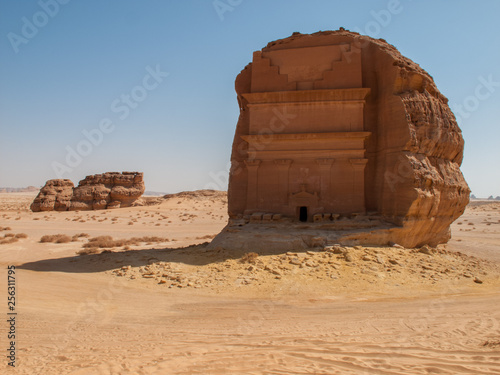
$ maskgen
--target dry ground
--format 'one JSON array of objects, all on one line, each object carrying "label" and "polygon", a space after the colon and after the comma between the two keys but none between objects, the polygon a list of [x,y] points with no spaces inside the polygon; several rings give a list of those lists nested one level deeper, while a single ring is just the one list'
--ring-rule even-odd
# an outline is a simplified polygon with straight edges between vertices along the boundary
[{"label": "dry ground", "polygon": [[[499,293],[500,235],[500,203],[473,204],[452,227],[454,237],[447,246],[431,249],[345,247],[315,248],[308,252],[269,253],[252,255],[222,252],[207,252],[203,244],[220,231],[226,222],[226,202],[224,196],[174,196],[158,205],[101,211],[32,213],[27,209],[34,194],[0,194],[0,240],[7,234],[27,234],[10,243],[0,244],[0,298],[5,318],[7,311],[6,265],[16,264],[17,308],[16,369],[9,368],[5,357],[0,364],[1,373],[33,374],[500,374],[500,297]],[[94,249],[96,253],[78,256],[91,237],[110,236],[123,242],[135,237],[150,237],[150,241]],[[39,243],[42,235],[68,235],[69,243]],[[7,349],[7,324],[4,318],[0,328],[1,349]]]}]

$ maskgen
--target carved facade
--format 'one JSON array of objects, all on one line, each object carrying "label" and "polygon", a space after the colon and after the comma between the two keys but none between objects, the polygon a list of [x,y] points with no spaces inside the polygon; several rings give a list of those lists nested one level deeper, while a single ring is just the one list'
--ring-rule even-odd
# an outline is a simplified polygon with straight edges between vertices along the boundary
[{"label": "carved facade", "polygon": [[259,212],[272,212],[303,221],[311,221],[314,215],[340,213],[365,213],[365,167],[367,163],[365,141],[372,134],[364,129],[364,113],[365,101],[371,89],[362,87],[361,54],[350,44],[343,44],[312,47],[286,48],[254,53],[251,76],[251,92],[241,94],[240,99],[248,112],[249,121],[248,134],[242,134],[241,139],[247,143],[248,151],[244,162],[247,184],[243,214],[247,215]]}]

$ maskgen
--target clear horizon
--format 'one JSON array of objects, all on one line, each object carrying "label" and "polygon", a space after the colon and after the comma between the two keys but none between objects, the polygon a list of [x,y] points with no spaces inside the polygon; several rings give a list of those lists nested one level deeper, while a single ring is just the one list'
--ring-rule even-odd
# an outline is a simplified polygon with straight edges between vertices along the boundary
[{"label": "clear horizon", "polygon": [[115,171],[144,171],[146,190],[169,193],[207,188],[226,190],[230,152],[239,112],[234,87],[235,76],[251,61],[253,52],[262,48],[270,41],[287,37],[296,31],[304,33],[343,28],[388,41],[432,75],[439,89],[446,97],[459,122],[465,141],[464,161],[461,168],[473,194],[479,197],[500,196],[499,149],[500,85],[500,26],[496,19],[500,10],[500,1],[486,0],[475,4],[464,0],[439,2],[402,0],[345,2],[317,0],[310,1],[210,0],[135,2],[131,0],[111,1],[40,0],[24,2],[3,2],[0,9],[0,187],[43,186],[48,179],[69,178],[76,184],[87,175]]}]

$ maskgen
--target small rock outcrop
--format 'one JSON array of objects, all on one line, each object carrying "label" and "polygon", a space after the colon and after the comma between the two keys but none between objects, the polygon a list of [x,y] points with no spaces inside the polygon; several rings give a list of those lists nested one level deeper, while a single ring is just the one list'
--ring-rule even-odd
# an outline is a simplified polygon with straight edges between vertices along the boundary
[{"label": "small rock outcrop", "polygon": [[31,210],[35,212],[44,211],[91,210],[108,209],[133,206],[145,191],[145,187],[143,179],[143,173],[135,172],[107,172],[107,173],[88,176],[79,182],[79,185],[75,188],[72,182],[66,179],[49,180],[35,199],[31,206]]},{"label": "small rock outcrop", "polygon": [[74,185],[72,181],[68,179],[55,179],[51,180],[48,180],[45,185],[41,188],[39,193],[29,208],[34,212],[47,211],[65,211],[69,210],[71,198],[73,193]]}]

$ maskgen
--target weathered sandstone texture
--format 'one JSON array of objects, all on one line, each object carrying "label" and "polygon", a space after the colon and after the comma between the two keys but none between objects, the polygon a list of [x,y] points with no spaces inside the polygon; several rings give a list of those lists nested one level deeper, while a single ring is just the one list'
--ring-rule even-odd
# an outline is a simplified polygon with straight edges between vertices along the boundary
[{"label": "weathered sandstone texture", "polygon": [[382,245],[397,243],[407,247],[446,243],[450,237],[449,225],[462,214],[468,202],[470,191],[459,168],[462,161],[464,143],[461,132],[444,96],[438,90],[431,76],[418,65],[400,54],[395,47],[386,42],[341,29],[307,35],[295,33],[290,37],[272,42],[260,51],[254,52],[253,61],[237,76],[235,84],[240,111],[232,151],[228,196],[229,226],[213,241],[213,246],[232,247],[242,240],[261,249],[277,242],[309,246],[317,242]]},{"label": "weathered sandstone texture", "polygon": [[143,180],[143,174],[135,172],[125,172],[121,173],[111,172],[89,176],[79,182],[79,185],[74,189],[73,196],[71,200],[71,210],[99,209],[129,207],[145,192],[145,186]]},{"label": "weathered sandstone texture", "polygon": [[145,186],[143,180],[143,173],[133,172],[107,172],[107,173],[88,176],[79,182],[79,185],[75,189],[73,183],[69,180],[49,180],[41,190],[31,206],[31,211],[46,211],[55,210],[59,211],[74,210],[92,210],[128,207],[134,204],[141,196],[145,190]]},{"label": "weathered sandstone texture", "polygon": [[73,182],[67,179],[55,179],[51,180],[48,180],[45,185],[41,188],[39,193],[30,206],[31,210],[35,212],[44,211],[67,211],[70,206],[70,202],[73,192],[74,186]]}]

